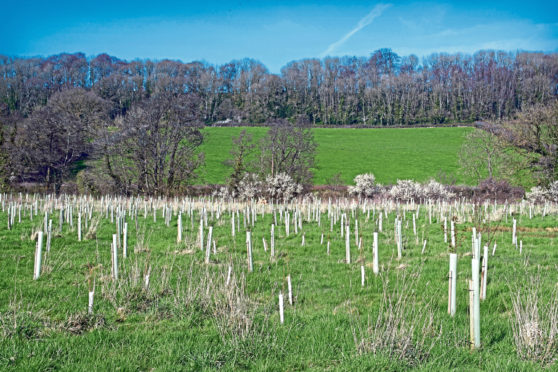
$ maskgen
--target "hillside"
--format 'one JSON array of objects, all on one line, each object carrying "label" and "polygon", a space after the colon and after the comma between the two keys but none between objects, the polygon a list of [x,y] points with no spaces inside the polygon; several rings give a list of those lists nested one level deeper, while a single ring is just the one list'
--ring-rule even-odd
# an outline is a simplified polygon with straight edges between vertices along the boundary
[{"label": "hillside", "polygon": [[[348,185],[357,174],[368,172],[374,173],[379,183],[394,183],[399,179],[412,179],[418,181],[425,181],[442,173],[456,178],[457,182],[469,182],[458,173],[458,153],[464,138],[472,129],[459,127],[455,128],[366,129],[336,129],[314,128],[315,139],[318,145],[314,175],[315,185],[326,184],[335,174],[340,174],[342,180]],[[206,163],[201,172],[200,183],[220,184],[225,182],[230,170],[223,162],[228,158],[232,143],[231,138],[237,136],[244,128],[253,135],[255,140],[262,138],[267,128],[261,127],[251,128],[233,127],[209,127],[205,129],[206,140],[201,150],[206,154]]]}]

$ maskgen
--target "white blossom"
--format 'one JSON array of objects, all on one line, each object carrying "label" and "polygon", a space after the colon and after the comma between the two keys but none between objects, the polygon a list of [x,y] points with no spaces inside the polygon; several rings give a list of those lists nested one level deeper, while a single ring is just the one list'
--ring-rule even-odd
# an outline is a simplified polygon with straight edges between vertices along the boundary
[{"label": "white blossom", "polygon": [[269,197],[278,200],[288,201],[295,197],[301,193],[303,189],[301,185],[295,182],[290,175],[284,173],[280,173],[274,176],[268,175],[266,178],[266,191]]},{"label": "white blossom", "polygon": [[354,195],[365,198],[371,198],[380,191],[379,185],[376,184],[375,180],[375,176],[371,173],[357,175],[354,179],[355,186],[348,186],[348,192]]},{"label": "white blossom", "polygon": [[526,199],[531,202],[534,203],[543,203],[547,200],[548,196],[548,190],[541,187],[533,187],[530,192],[526,192]]},{"label": "white blossom", "polygon": [[257,175],[253,173],[246,173],[239,183],[237,188],[238,190],[238,197],[242,200],[249,200],[253,199],[258,198],[262,195],[262,190],[263,186]]},{"label": "white blossom", "polygon": [[447,186],[440,183],[432,179],[426,184],[422,185],[422,193],[425,198],[433,200],[448,200],[454,198],[455,194],[450,191]]},{"label": "white blossom", "polygon": [[417,200],[423,198],[424,194],[420,184],[411,180],[398,180],[396,185],[392,186],[389,192],[390,195],[393,199],[403,201]]}]

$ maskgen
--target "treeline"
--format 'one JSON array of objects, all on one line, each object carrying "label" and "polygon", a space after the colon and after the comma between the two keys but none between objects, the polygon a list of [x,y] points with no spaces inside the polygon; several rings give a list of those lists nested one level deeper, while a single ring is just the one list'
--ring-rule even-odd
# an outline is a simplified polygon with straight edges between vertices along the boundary
[{"label": "treeline", "polygon": [[[264,123],[271,128],[263,142],[256,144],[243,137],[236,140],[229,186],[232,192],[247,172],[255,172],[260,180],[287,175],[298,184],[310,185],[315,144],[311,135],[311,125],[399,125],[471,121],[481,119],[511,121],[519,115],[526,117],[513,127],[529,130],[501,130],[509,137],[523,141],[506,141],[532,155],[528,160],[548,180],[558,179],[558,155],[553,111],[558,93],[558,54],[481,51],[473,55],[433,55],[420,62],[414,56],[400,57],[388,49],[381,49],[366,58],[351,57],[301,60],[289,63],[279,75],[271,74],[261,63],[248,59],[217,66],[197,62],[187,63],[172,61],[124,61],[103,54],[89,60],[82,54],[62,54],[44,58],[22,58],[0,57],[0,188],[18,188],[26,184],[58,193],[69,179],[79,192],[166,195],[186,193],[205,157],[198,149],[203,140],[203,125],[247,123]],[[244,153],[249,150],[259,152],[259,164],[245,164]],[[520,133],[532,133],[537,136],[526,137]]]},{"label": "treeline", "polygon": [[178,61],[126,61],[104,54],[88,59],[83,53],[54,55],[47,58],[23,58],[0,56],[0,101],[9,115],[28,117],[38,107],[44,106],[55,93],[74,88],[82,88],[109,102],[112,116],[125,115],[134,104],[159,94],[195,94],[199,103],[197,117],[203,123],[262,123],[274,119],[294,120],[302,116],[313,124],[356,125],[409,125],[423,123],[469,122],[482,119],[487,120],[510,118],[518,111],[537,103],[544,104],[558,94],[558,53],[479,51],[473,55],[453,54],[434,54],[420,61],[415,55],[401,57],[389,49],[379,49],[367,57],[338,57],[292,61],[284,67],[279,75],[270,73],[262,63],[249,59],[235,61],[219,66],[198,62],[183,63]]},{"label": "treeline", "polygon": [[[38,106],[26,117],[11,114],[6,106],[0,108],[0,189],[55,192],[132,195],[183,195],[192,191],[191,186],[204,159],[204,154],[198,149],[204,140],[203,123],[199,118],[200,96],[193,92],[158,91],[140,101],[132,103],[125,114],[115,114],[113,102],[102,98],[92,91],[78,86],[54,93],[44,106]],[[236,196],[239,184],[266,179],[269,184],[277,184],[273,190],[311,184],[315,145],[310,123],[299,117],[295,123],[282,119],[268,120],[269,130],[258,144],[245,132],[237,139],[231,138],[233,145],[230,162],[231,172],[227,191],[230,196]],[[252,156],[257,150],[258,156]]]}]

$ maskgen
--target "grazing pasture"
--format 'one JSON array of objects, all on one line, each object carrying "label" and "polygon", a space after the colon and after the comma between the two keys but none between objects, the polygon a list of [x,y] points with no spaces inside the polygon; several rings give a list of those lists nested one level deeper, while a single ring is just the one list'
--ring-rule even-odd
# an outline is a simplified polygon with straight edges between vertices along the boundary
[{"label": "grazing pasture", "polygon": [[[469,127],[455,127],[451,128],[368,129],[324,128],[313,128],[315,140],[317,144],[316,161],[314,172],[314,185],[327,184],[337,173],[345,184],[351,184],[354,177],[359,174],[373,172],[380,183],[394,183],[399,179],[410,179],[423,182],[443,174],[461,183],[468,183],[472,181],[459,174],[458,155],[465,136],[473,129]],[[231,138],[237,136],[244,128],[257,141],[265,135],[267,128],[261,127],[209,127],[204,129],[206,140],[200,150],[206,153],[206,164],[200,171],[199,183],[224,184],[231,171],[224,163],[230,156],[229,152],[232,145]]]},{"label": "grazing pasture", "polygon": [[[5,370],[349,370],[499,370],[530,371],[556,367],[558,332],[557,284],[558,280],[557,206],[550,205],[445,202],[401,203],[387,200],[372,202],[353,200],[300,200],[287,203],[240,202],[225,200],[47,196],[3,194],[0,201],[0,369]],[[457,258],[456,270],[450,271],[450,254]]]}]

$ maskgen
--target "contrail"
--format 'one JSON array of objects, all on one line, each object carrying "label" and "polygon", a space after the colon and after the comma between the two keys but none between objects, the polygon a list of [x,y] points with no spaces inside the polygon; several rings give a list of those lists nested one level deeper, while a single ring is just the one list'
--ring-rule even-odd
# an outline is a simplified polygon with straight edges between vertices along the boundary
[{"label": "contrail", "polygon": [[351,31],[346,34],[339,40],[329,45],[327,49],[322,53],[321,52],[321,57],[327,56],[343,44],[351,37],[360,30],[368,25],[376,18],[380,16],[383,12],[385,10],[391,6],[391,4],[378,4],[373,8],[371,12],[361,19],[359,21],[355,27]]}]

